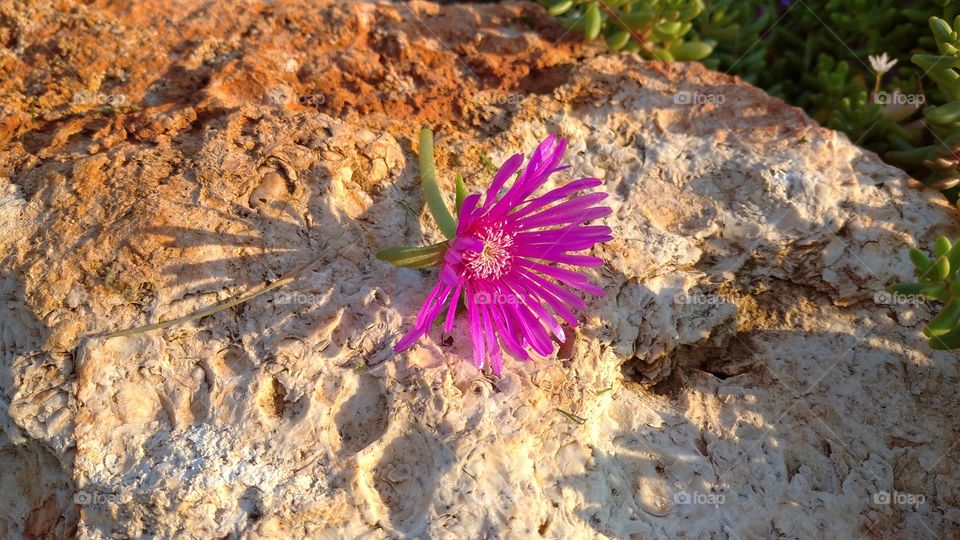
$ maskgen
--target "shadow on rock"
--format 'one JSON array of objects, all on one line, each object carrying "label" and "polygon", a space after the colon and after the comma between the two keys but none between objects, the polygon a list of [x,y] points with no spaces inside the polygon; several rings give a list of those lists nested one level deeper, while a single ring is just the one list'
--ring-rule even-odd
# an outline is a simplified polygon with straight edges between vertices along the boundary
[{"label": "shadow on rock", "polygon": [[[74,454],[73,421],[69,412],[74,406],[68,383],[69,374],[57,369],[55,365],[46,361],[47,355],[41,349],[51,332],[27,309],[23,289],[15,272],[9,271],[0,281],[0,468],[6,489],[0,491],[0,537],[52,537],[63,538],[75,535],[79,517],[77,505],[87,503],[72,477]],[[53,355],[65,356],[65,351],[53,351]]]}]

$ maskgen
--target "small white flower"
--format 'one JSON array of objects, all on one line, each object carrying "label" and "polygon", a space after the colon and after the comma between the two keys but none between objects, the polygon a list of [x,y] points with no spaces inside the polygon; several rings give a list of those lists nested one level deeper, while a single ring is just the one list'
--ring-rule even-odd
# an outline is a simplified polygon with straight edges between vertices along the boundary
[{"label": "small white flower", "polygon": [[897,59],[890,59],[886,52],[879,55],[869,55],[868,58],[871,66],[878,75],[882,75],[886,73],[896,65],[898,61]]}]

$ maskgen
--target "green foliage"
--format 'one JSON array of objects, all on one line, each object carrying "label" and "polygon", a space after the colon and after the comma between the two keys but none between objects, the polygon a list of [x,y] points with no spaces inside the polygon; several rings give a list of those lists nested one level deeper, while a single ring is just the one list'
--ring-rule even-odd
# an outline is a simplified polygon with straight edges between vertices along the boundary
[{"label": "green foliage", "polygon": [[947,237],[941,236],[935,241],[933,259],[917,249],[911,249],[909,255],[914,265],[917,282],[895,284],[888,289],[895,299],[901,297],[917,296],[932,300],[943,302],[944,306],[922,331],[928,338],[928,345],[934,349],[960,349],[960,277],[957,272],[960,267],[960,238],[952,243]]},{"label": "green foliage", "polygon": [[693,28],[693,20],[704,11],[704,0],[540,0],[550,13],[559,17],[562,23],[570,30],[582,34],[586,40],[594,40],[602,35],[607,45],[612,49],[638,53],[646,58],[668,60],[703,60],[713,51],[715,41],[707,39],[686,38]]},{"label": "green foliage", "polygon": [[[953,202],[960,200],[960,0],[686,0],[539,0],[568,27],[590,40],[603,36],[611,49],[631,51],[653,60],[701,60],[708,68],[731,73],[803,109],[822,125],[845,132],[854,143],[875,152],[933,188],[940,189]],[[940,237],[932,260],[917,250],[910,251],[919,282],[894,285],[892,293],[918,295],[946,303],[925,330],[932,348],[960,348],[960,277],[955,276],[960,265],[960,247]]]},{"label": "green foliage", "polygon": [[960,75],[957,70],[960,64],[960,14],[954,20],[952,28],[943,18],[931,17],[929,22],[939,54],[915,54],[912,58],[913,63],[923,69],[936,86],[930,93],[938,105],[927,106],[923,111],[923,119],[933,140],[930,145],[916,149],[924,158],[921,164],[932,172],[925,179],[925,184],[947,190],[948,197],[955,201],[958,194],[957,186],[960,182]]},{"label": "green foliage", "polygon": [[733,72],[752,84],[758,84],[758,79],[766,67],[767,46],[761,38],[767,30],[777,21],[778,12],[770,3],[753,0],[720,0],[711,2],[703,14],[695,19],[692,35],[698,39],[716,44],[713,53],[702,62],[711,69]]},{"label": "green foliage", "polygon": [[[739,41],[755,39],[750,61],[736,59],[742,45],[718,41],[716,68],[737,74],[791,103],[804,108],[818,123],[845,132],[852,141],[883,156],[888,162],[901,167],[931,186],[948,189],[958,174],[956,167],[949,168],[943,160],[931,167],[936,156],[948,152],[960,125],[955,119],[938,123],[931,122],[929,115],[944,117],[958,109],[938,110],[960,93],[960,83],[955,69],[960,62],[957,34],[941,17],[952,19],[960,9],[953,0],[922,0],[911,2],[907,8],[894,0],[807,0],[774,6],[769,3],[751,3],[758,12],[778,15],[769,27]],[[897,63],[887,72],[876,70],[869,56],[887,53]],[[726,5],[742,5],[735,0],[713,3],[713,9],[725,9]],[[917,54],[934,46],[940,50],[940,55]],[[741,6],[739,20],[744,21],[744,10]],[[953,155],[942,156],[948,162]],[[955,200],[953,191],[946,194]]]},{"label": "green foliage", "polygon": [[[821,124],[845,132],[854,142],[883,156],[888,162],[903,168],[932,187],[944,189],[952,201],[960,194],[960,170],[957,166],[960,147],[960,21],[947,23],[960,13],[960,2],[949,0],[915,0],[907,4],[896,0],[559,0],[539,0],[568,27],[592,40],[602,35],[611,49],[635,52],[647,58],[670,60],[702,60],[708,67],[736,75],[805,110]],[[878,72],[869,58],[886,52],[895,64]]]}]

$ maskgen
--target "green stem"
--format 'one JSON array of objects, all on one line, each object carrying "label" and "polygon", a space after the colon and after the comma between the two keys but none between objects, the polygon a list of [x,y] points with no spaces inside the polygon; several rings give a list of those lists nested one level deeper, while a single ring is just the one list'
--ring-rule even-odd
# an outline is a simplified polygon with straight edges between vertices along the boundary
[{"label": "green stem", "polygon": [[578,424],[582,425],[586,423],[587,419],[572,413],[559,408],[555,408],[555,410],[563,415],[570,420]]},{"label": "green stem", "polygon": [[376,257],[399,267],[417,267],[440,266],[447,248],[447,242],[445,241],[430,246],[420,247],[395,247],[382,250],[376,253]]},{"label": "green stem", "polygon": [[134,335],[154,330],[167,328],[211,315],[248,301],[267,292],[277,289],[285,285],[329,253],[329,249],[324,249],[321,253],[301,266],[286,274],[270,284],[262,285],[247,293],[235,296],[220,303],[199,310],[191,314],[170,320],[160,322],[98,336],[105,340],[113,338]]},{"label": "green stem", "polygon": [[459,215],[462,205],[466,197],[466,190],[462,175],[458,173],[455,179],[455,212]]},{"label": "green stem", "polygon": [[456,222],[450,213],[443,200],[437,181],[433,149],[433,133],[427,128],[421,130],[419,138],[420,147],[419,160],[421,183],[425,199],[429,209],[442,233],[449,239],[455,237],[456,227]]}]

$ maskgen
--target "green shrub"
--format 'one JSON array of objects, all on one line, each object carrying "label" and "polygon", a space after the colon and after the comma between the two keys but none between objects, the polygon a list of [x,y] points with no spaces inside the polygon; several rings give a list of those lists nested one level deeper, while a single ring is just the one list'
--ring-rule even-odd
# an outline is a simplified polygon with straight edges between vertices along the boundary
[{"label": "green shrub", "polygon": [[[699,60],[712,69],[731,73],[803,109],[822,125],[845,132],[853,142],[880,154],[887,162],[900,167],[933,188],[940,189],[954,203],[960,196],[960,16],[960,3],[949,0],[915,0],[908,3],[891,0],[622,0],[539,0],[568,27],[590,40],[603,36],[609,48],[635,52],[646,58],[668,60]],[[933,261],[917,250],[910,250],[919,282],[895,285],[890,291],[943,301],[946,305],[925,329],[932,348],[960,348],[960,246],[940,237],[937,242]]]},{"label": "green shrub", "polygon": [[[960,23],[948,24],[960,11],[960,5],[950,0],[923,0],[911,2],[909,7],[897,6],[893,0],[807,0],[803,1],[709,0],[539,0],[551,13],[559,17],[566,27],[590,40],[603,36],[609,48],[635,52],[647,58],[669,60],[700,60],[710,68],[735,74],[794,105],[802,107],[822,125],[845,132],[854,142],[883,156],[889,162],[903,168],[931,186],[944,189],[953,201],[958,197],[960,178],[958,146],[960,127],[960,44],[957,33]],[[888,56],[893,65],[877,70],[880,54]]]},{"label": "green shrub", "polygon": [[960,349],[960,276],[957,271],[960,267],[960,239],[952,243],[947,237],[941,236],[935,241],[934,258],[930,258],[918,249],[910,249],[910,257],[914,265],[917,282],[896,284],[890,287],[889,291],[895,298],[922,298],[944,302],[944,306],[922,331],[928,338],[928,345],[934,349]]}]

